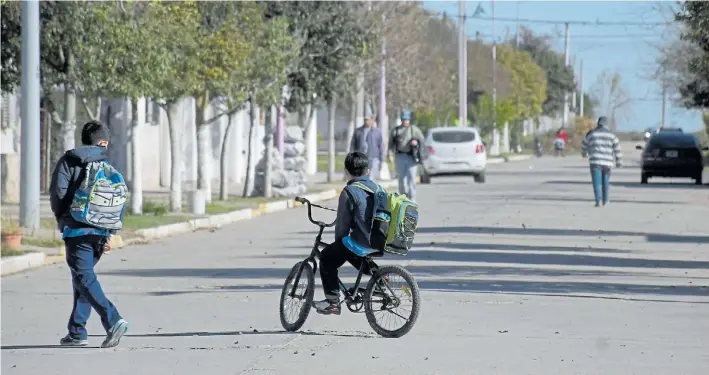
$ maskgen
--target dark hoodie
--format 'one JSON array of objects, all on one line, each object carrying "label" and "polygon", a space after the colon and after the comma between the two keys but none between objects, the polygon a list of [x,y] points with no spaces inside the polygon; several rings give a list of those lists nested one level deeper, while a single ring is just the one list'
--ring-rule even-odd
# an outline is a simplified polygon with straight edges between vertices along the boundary
[{"label": "dark hoodie", "polygon": [[[51,208],[57,221],[57,229],[64,233],[67,227],[71,230],[78,229],[85,234],[101,234],[107,231],[98,229],[76,221],[72,218],[69,210],[75,192],[83,180],[85,172],[84,169],[89,162],[104,161],[108,159],[108,153],[107,148],[99,146],[82,146],[75,149],[67,151],[59,160],[53,172],[51,181],[50,192],[50,200]],[[80,230],[82,229],[96,229],[98,233],[91,233],[92,231]]]}]

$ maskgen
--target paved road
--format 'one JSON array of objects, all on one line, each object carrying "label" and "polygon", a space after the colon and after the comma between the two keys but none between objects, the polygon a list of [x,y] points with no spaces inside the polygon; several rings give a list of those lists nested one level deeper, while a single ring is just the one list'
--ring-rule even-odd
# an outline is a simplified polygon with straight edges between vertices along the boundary
[{"label": "paved road", "polygon": [[[100,280],[132,328],[119,347],[112,349],[65,349],[52,347],[62,336],[71,301],[67,267],[60,265],[2,279],[2,374],[10,374],[166,374],[584,374],[707,374],[709,367],[709,231],[706,222],[709,211],[709,189],[685,183],[639,185],[639,170],[630,168],[614,172],[612,204],[605,208],[593,208],[586,166],[581,158],[568,157],[490,166],[488,184],[476,185],[466,178],[441,178],[420,189],[422,220],[416,247],[407,258],[387,258],[388,262],[404,264],[415,274],[422,288],[422,313],[411,334],[397,340],[377,338],[362,315],[345,312],[340,318],[311,315],[302,334],[283,334],[278,318],[279,289],[291,265],[306,254],[313,232],[301,209],[263,217],[211,232],[206,231],[114,252],[99,264]],[[92,346],[102,342],[100,325],[95,315],[89,325]]]}]

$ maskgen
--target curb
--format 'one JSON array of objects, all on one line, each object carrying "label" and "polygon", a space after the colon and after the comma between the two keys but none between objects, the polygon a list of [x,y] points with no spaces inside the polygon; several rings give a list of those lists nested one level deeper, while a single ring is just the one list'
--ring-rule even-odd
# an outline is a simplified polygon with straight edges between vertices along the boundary
[{"label": "curb", "polygon": [[21,272],[25,270],[42,266],[45,264],[46,254],[42,252],[31,253],[22,255],[3,258],[0,265],[0,275],[4,276]]}]

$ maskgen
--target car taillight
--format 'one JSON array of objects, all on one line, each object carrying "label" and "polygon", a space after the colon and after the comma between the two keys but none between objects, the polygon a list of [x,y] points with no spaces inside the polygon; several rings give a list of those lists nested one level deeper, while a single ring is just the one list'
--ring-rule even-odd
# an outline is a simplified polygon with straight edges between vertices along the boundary
[{"label": "car taillight", "polygon": [[478,153],[482,153],[484,150],[484,148],[482,144],[478,144],[477,146],[476,144],[476,151],[474,152]]},{"label": "car taillight", "polygon": [[433,147],[431,146],[427,146],[428,153],[431,154],[435,154],[435,151]]}]

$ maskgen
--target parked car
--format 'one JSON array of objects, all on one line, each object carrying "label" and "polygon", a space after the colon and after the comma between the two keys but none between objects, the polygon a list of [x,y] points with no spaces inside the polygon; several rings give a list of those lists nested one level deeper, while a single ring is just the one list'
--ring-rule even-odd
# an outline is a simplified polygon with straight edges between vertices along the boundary
[{"label": "parked car", "polygon": [[485,183],[485,174],[487,159],[485,147],[477,130],[471,127],[439,127],[428,129],[425,143],[429,156],[423,163],[421,182],[425,184],[431,183],[431,177],[443,175],[472,175],[477,183]]},{"label": "parked car", "polygon": [[703,159],[702,151],[708,151],[709,147],[700,147],[697,139],[694,135],[681,132],[658,132],[647,141],[644,147],[640,145],[635,147],[639,150],[643,150],[641,162],[641,184],[647,184],[650,177],[667,177],[690,178],[694,179],[696,184],[702,184]]}]

